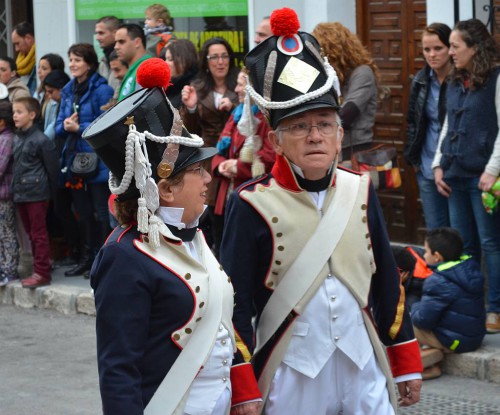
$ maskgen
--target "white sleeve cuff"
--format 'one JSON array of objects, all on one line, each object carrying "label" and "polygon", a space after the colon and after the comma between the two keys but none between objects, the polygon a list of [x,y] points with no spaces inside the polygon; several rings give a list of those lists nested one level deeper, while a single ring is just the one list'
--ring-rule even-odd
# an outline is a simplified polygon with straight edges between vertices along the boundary
[{"label": "white sleeve cuff", "polygon": [[410,373],[412,374],[408,374],[400,376],[395,377],[394,380],[395,383],[399,383],[409,381],[409,380],[422,379],[422,374],[420,373]]}]

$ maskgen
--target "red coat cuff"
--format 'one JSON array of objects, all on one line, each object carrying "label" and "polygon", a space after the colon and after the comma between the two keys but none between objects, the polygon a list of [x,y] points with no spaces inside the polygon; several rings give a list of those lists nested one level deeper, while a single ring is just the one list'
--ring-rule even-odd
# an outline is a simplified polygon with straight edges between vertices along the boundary
[{"label": "red coat cuff", "polygon": [[412,340],[412,341],[392,346],[387,347],[387,351],[392,373],[394,377],[414,373],[419,373],[423,371],[423,368],[421,359],[419,346],[417,340]]},{"label": "red coat cuff", "polygon": [[258,387],[253,369],[250,363],[244,363],[236,366],[232,366],[230,375],[231,379],[232,393],[232,406],[237,405],[252,400],[258,399],[262,396]]}]

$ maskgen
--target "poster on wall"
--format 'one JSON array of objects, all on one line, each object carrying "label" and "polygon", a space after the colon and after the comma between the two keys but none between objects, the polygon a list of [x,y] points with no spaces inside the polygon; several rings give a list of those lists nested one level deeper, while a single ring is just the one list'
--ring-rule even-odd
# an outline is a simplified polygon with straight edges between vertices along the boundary
[{"label": "poster on wall", "polygon": [[[243,58],[248,51],[248,0],[169,0],[166,6],[174,20],[174,32],[177,39],[188,39],[192,41],[198,50],[206,40],[215,37],[221,37],[227,40],[235,53],[237,66],[242,66]],[[104,16],[115,16],[129,23],[136,23],[143,27],[146,8],[156,2],[151,0],[75,0],[76,21],[95,21]]]}]

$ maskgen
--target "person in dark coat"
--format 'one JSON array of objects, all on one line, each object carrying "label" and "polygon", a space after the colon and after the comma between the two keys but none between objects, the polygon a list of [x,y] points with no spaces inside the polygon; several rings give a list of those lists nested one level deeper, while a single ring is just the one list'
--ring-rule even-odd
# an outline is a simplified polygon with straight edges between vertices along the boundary
[{"label": "person in dark coat", "polygon": [[[231,365],[237,344],[231,319],[234,305],[232,282],[213,255],[198,227],[199,220],[205,209],[207,190],[211,177],[201,164],[217,153],[215,148],[203,147],[203,139],[188,132],[183,126],[177,112],[168,101],[162,88],[150,87],[131,94],[108,111],[85,131],[84,136],[110,169],[109,187],[116,196],[115,213],[122,226],[116,227],[98,254],[91,270],[91,285],[95,292],[96,313],[97,354],[103,413],[108,415],[185,414],[228,415],[231,407],[246,399],[259,400],[260,393],[250,380],[253,372]],[[166,63],[156,57],[144,62],[138,69],[138,83],[146,85],[149,73],[162,71],[150,66],[159,60],[168,70]]]},{"label": "person in dark coat", "polygon": [[71,165],[77,153],[94,153],[93,149],[81,136],[86,127],[104,111],[100,108],[106,104],[113,95],[113,90],[102,76],[97,73],[98,59],[92,45],[83,43],[73,45],[69,49],[69,68],[73,79],[62,89],[60,108],[56,123],[56,135],[66,140],[61,155],[61,184],[67,188],[71,189],[71,195],[74,207],[77,212],[81,243],[79,263],[73,268],[65,272],[65,276],[79,276],[89,271],[96,251],[103,243],[110,231],[107,202],[109,195],[108,183],[109,170],[99,159],[96,171],[90,177],[84,177],[74,174],[71,170]]},{"label": "person in dark coat", "polygon": [[[484,278],[478,263],[470,255],[462,255],[463,241],[457,230],[444,227],[428,231],[426,238],[424,259],[435,272],[425,280],[423,287],[423,294],[421,300],[412,305],[411,315],[416,337],[420,344],[438,349],[444,353],[461,353],[473,351],[480,347],[486,331],[484,323],[486,315],[484,301]],[[426,369],[424,360],[424,379]]]},{"label": "person in dark coat", "polygon": [[436,152],[440,131],[446,115],[446,95],[448,76],[452,68],[452,61],[449,55],[449,37],[452,30],[444,23],[434,23],[425,28],[422,34],[422,52],[427,64],[413,78],[411,85],[407,119],[407,138],[404,149],[404,155],[407,163],[414,167],[427,229],[431,229],[450,225],[447,199],[439,193],[434,182],[434,177],[431,165]]},{"label": "person in dark coat", "polygon": [[49,240],[46,224],[46,219],[49,200],[54,197],[58,166],[57,157],[54,143],[47,138],[37,125],[41,110],[39,102],[35,98],[29,97],[16,98],[13,104],[13,118],[17,131],[14,139],[13,150],[14,160],[12,185],[13,199],[25,230],[30,239],[33,257],[33,274],[22,281],[23,287],[34,288],[51,284],[51,272]]}]

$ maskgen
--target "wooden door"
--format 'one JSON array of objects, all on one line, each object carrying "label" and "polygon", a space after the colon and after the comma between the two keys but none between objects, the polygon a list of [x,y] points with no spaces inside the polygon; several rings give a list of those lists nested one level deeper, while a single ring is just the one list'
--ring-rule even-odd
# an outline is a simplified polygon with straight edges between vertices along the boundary
[{"label": "wooden door", "polygon": [[494,10],[492,18],[494,21],[492,25],[491,26],[492,32],[497,42],[500,42],[500,0],[496,0],[493,2]]},{"label": "wooden door", "polygon": [[364,45],[368,48],[381,72],[382,85],[391,88],[387,98],[379,103],[374,133],[375,142],[382,143],[395,144],[398,149],[400,166],[402,170],[403,185],[400,189],[379,192],[380,199],[391,241],[423,244],[424,223],[421,205],[418,199],[418,190],[413,169],[404,162],[402,151],[406,138],[406,116],[411,78],[423,65],[420,40],[422,31],[426,25],[426,0],[357,0],[357,33]]}]

